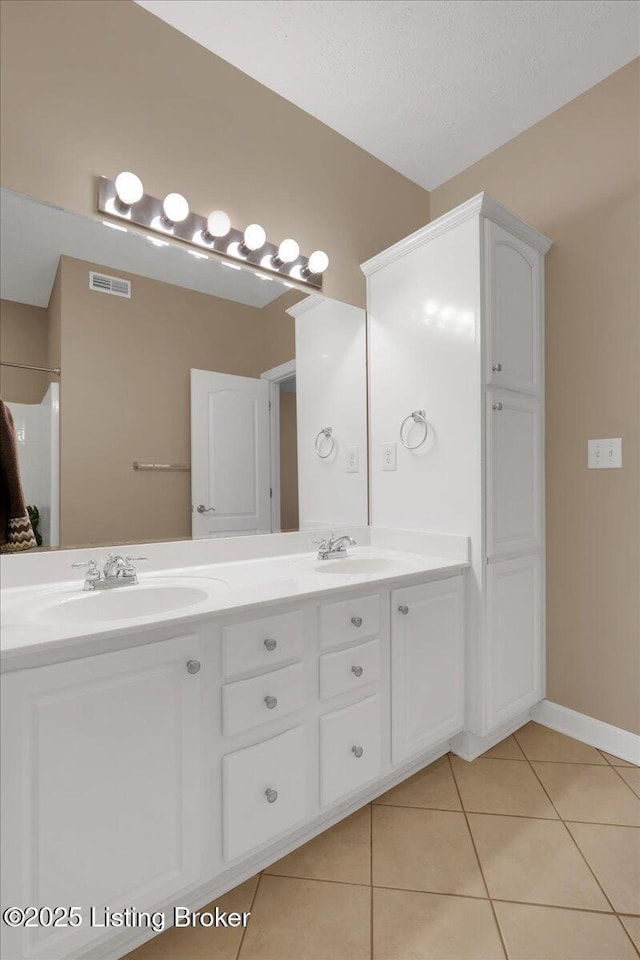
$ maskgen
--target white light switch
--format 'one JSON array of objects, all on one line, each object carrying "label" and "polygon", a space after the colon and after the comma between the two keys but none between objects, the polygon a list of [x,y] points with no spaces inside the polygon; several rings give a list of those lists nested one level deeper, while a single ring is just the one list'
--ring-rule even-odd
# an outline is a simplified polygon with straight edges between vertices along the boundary
[{"label": "white light switch", "polygon": [[622,438],[613,438],[609,439],[593,439],[588,440],[588,469],[609,469],[622,467]]},{"label": "white light switch", "polygon": [[396,442],[382,443],[382,467],[383,471],[395,471],[397,458],[396,451]]},{"label": "white light switch", "polygon": [[346,449],[346,473],[359,473],[359,450],[357,446],[353,446]]}]

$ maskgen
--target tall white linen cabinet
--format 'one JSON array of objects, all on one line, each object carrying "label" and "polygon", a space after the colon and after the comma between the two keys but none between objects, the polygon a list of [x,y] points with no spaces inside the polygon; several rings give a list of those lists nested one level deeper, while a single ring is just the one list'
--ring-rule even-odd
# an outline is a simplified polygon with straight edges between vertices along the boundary
[{"label": "tall white linen cabinet", "polygon": [[552,242],[484,194],[478,195],[363,264],[367,282],[370,446],[371,525],[469,536],[472,566],[466,579],[465,732],[454,740],[455,751],[469,760],[519,726],[544,692],[544,257]]}]

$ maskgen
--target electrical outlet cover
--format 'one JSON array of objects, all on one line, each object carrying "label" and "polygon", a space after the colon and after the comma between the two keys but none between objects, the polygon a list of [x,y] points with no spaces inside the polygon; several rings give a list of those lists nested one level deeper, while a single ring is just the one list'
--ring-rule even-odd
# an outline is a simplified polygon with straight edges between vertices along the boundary
[{"label": "electrical outlet cover", "polygon": [[359,473],[359,449],[356,445],[351,447],[347,448],[346,455],[346,473]]},{"label": "electrical outlet cover", "polygon": [[622,438],[611,438],[607,439],[592,439],[588,440],[588,469],[614,469],[622,467]]},{"label": "electrical outlet cover", "polygon": [[382,471],[395,471],[397,464],[397,450],[395,442],[382,443]]}]

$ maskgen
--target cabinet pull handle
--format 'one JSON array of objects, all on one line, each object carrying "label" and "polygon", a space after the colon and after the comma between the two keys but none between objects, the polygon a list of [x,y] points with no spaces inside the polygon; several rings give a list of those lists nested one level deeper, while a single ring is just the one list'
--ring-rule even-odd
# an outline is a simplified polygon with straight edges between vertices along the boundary
[{"label": "cabinet pull handle", "polygon": [[492,371],[495,372],[501,372],[502,370],[502,364],[498,362],[492,365]]},{"label": "cabinet pull handle", "polygon": [[363,673],[363,667],[358,665],[356,666],[352,666],[351,671],[356,677],[361,677]]},{"label": "cabinet pull handle", "polygon": [[265,791],[265,795],[268,803],[272,804],[276,802],[278,798],[278,791],[268,787]]},{"label": "cabinet pull handle", "polygon": [[199,660],[192,659],[187,662],[186,666],[188,674],[194,675],[198,673],[201,668],[201,664]]},{"label": "cabinet pull handle", "polygon": [[362,757],[364,752],[363,747],[354,745],[353,747],[352,745],[352,752],[357,759],[358,757],[358,759]]},{"label": "cabinet pull handle", "polygon": [[398,606],[398,612],[403,615],[407,615],[409,612],[409,607],[406,605],[402,604]]},{"label": "cabinet pull handle", "polygon": [[277,643],[276,639],[269,638],[264,640],[264,645],[267,651],[271,652],[276,649]]},{"label": "cabinet pull handle", "polygon": [[362,626],[363,620],[363,618],[359,616],[355,616],[351,618],[351,622],[354,626],[358,628]]},{"label": "cabinet pull handle", "polygon": [[263,699],[268,709],[274,709],[277,705],[277,698],[272,696],[267,696]]},{"label": "cabinet pull handle", "polygon": [[500,411],[504,408],[502,402],[497,401],[499,402],[494,402],[492,405],[492,409],[495,411]]}]

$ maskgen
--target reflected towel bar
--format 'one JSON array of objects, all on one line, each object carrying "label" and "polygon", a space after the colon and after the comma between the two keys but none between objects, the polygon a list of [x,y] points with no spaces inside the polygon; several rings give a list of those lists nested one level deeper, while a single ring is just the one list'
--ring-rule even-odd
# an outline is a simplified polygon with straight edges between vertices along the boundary
[{"label": "reflected towel bar", "polygon": [[53,368],[5,361],[0,361],[0,365],[10,367],[54,374],[60,376],[62,370],[58,367],[53,367]]},{"label": "reflected towel bar", "polygon": [[153,470],[158,471],[190,471],[190,464],[187,462],[160,462],[138,461],[133,461],[133,470],[149,471]]}]

